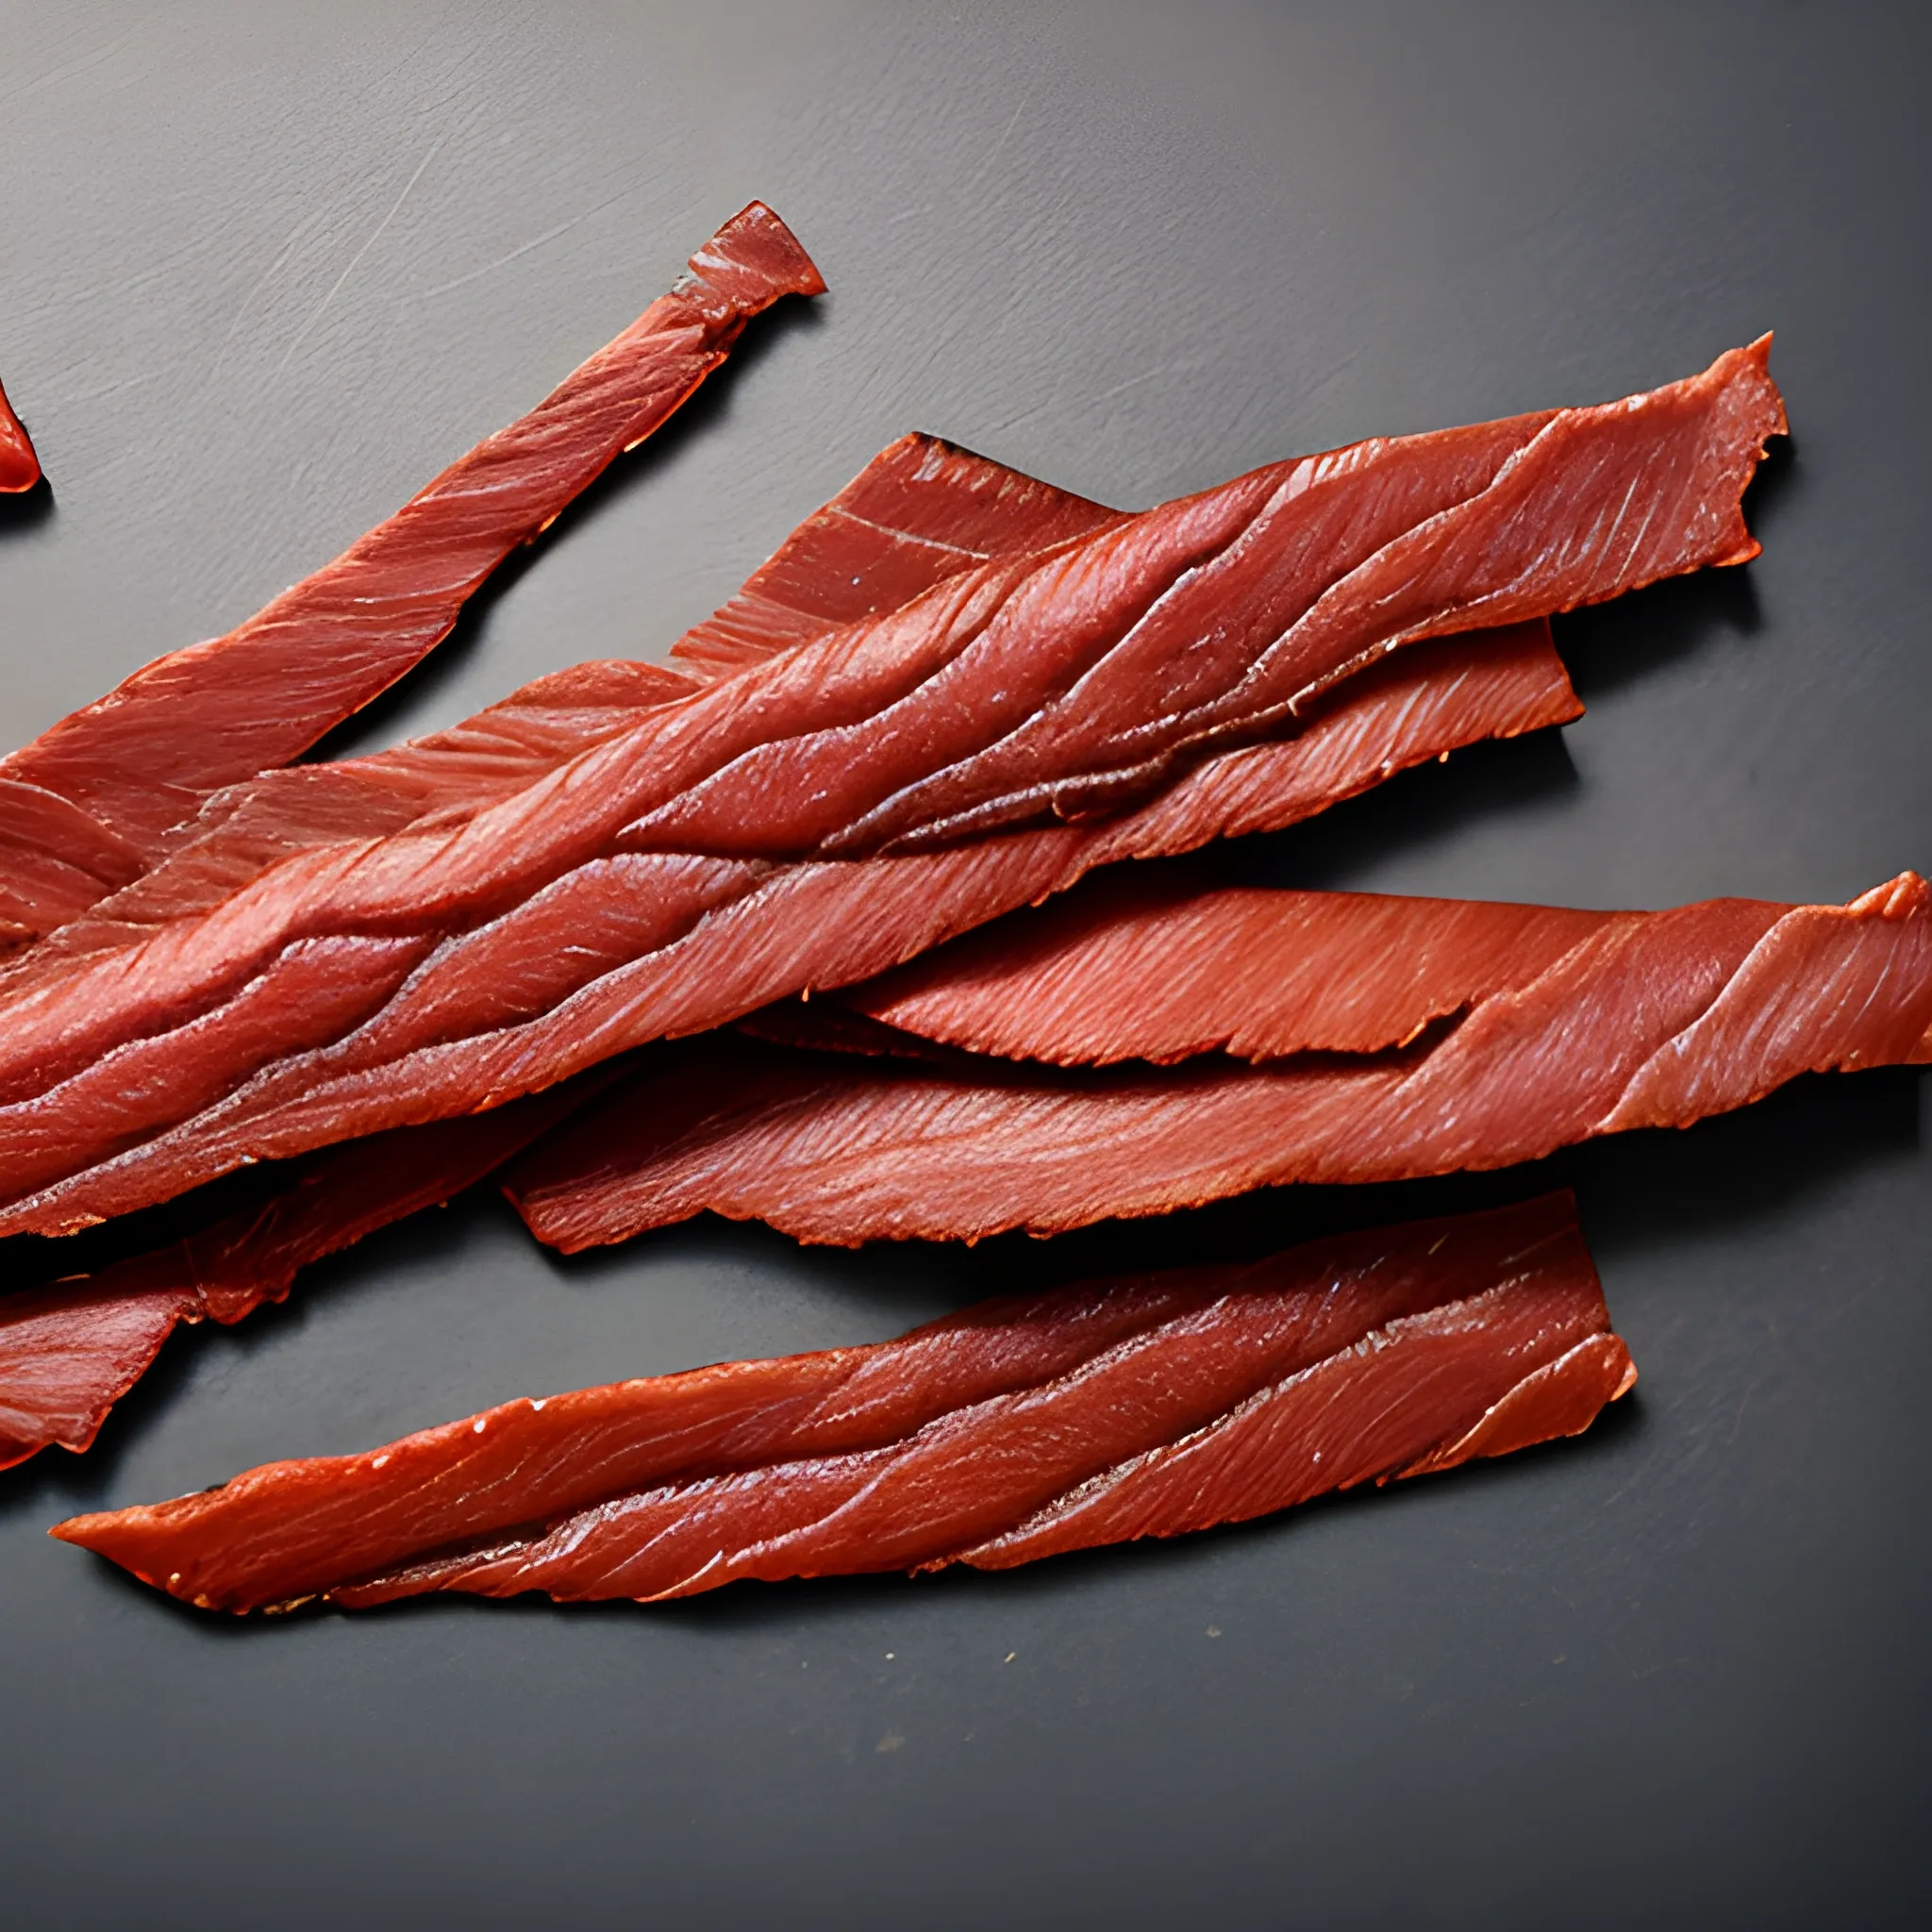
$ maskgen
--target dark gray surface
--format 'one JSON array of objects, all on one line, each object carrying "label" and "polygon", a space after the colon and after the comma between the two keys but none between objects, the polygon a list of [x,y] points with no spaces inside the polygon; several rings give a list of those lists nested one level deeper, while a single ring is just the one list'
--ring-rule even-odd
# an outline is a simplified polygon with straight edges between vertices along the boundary
[{"label": "dark gray surface", "polygon": [[[588,507],[354,742],[431,727],[579,657],[658,652],[886,440],[925,426],[1113,503],[1140,505],[1295,450],[1649,386],[1772,325],[1797,440],[1751,503],[1768,555],[1748,572],[1665,589],[1561,627],[1591,712],[1568,732],[1435,769],[1240,860],[1280,878],[1588,904],[1661,905],[1717,891],[1840,899],[1932,854],[1924,579],[1928,28],[1915,7],[1283,8],[95,6],[0,7],[0,374],[38,439],[57,496],[0,520],[0,739],[16,743],[158,651],[218,630],[321,561],[625,323],[713,225],[756,192],[797,226],[835,293],[760,330],[734,373]],[[1580,1443],[1240,1531],[991,1576],[738,1589],[671,1610],[463,1605],[231,1627],[175,1609],[40,1532],[71,1509],[172,1495],[274,1456],[356,1448],[512,1394],[889,1333],[979,1293],[1143,1256],[1255,1249],[1321,1220],[1491,1198],[1540,1177],[1239,1205],[1123,1236],[830,1256],[709,1223],[560,1267],[485,1203],[375,1240],[238,1331],[183,1338],[84,1461],[55,1453],[0,1481],[0,1914],[16,1925],[688,1924],[1890,1925],[1926,1922],[1928,1766],[1927,1173],[1921,1082],[1895,1073],[1805,1084],[1748,1115],[1565,1158],[1641,1391]]]}]

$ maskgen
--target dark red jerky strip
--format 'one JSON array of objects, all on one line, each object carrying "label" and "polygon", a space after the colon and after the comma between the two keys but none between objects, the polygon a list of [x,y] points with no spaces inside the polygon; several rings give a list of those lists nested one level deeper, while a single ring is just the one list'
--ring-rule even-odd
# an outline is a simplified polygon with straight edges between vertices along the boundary
[{"label": "dark red jerky strip", "polygon": [[0,1469],[12,1466],[51,1444],[79,1453],[90,1447],[111,1408],[144,1373],[176,1325],[209,1319],[231,1325],[266,1302],[284,1300],[300,1270],[422,1208],[443,1203],[480,1180],[587,1097],[603,1076],[596,1074],[495,1111],[370,1138],[312,1155],[275,1177],[264,1197],[172,1243],[36,1291],[0,1298]]},{"label": "dark red jerky strip", "polygon": [[[132,675],[108,697],[71,715],[0,765],[0,777],[60,797],[154,862],[211,792],[294,758],[403,675],[448,633],[467,598],[513,548],[536,536],[619,455],[653,433],[724,358],[747,320],[785,294],[822,291],[818,271],[774,214],[754,202],[693,257],[686,277],[526,416],[476,447],[349,550],[225,637],[172,653]],[[0,891],[0,915],[40,934],[75,916],[98,896],[77,878],[64,896],[43,883],[38,897]]]},{"label": "dark red jerky strip", "polygon": [[0,493],[23,493],[32,489],[41,479],[42,472],[37,454],[25,428],[8,403],[4,388],[0,388]]},{"label": "dark red jerky strip", "polygon": [[1063,1070],[957,1053],[944,1064],[792,1052],[723,1035],[644,1059],[635,1073],[508,1171],[508,1191],[535,1234],[570,1252],[706,1212],[767,1222],[803,1241],[852,1245],[874,1239],[976,1239],[1014,1227],[1055,1233],[1107,1218],[1165,1212],[1267,1186],[1376,1182],[1530,1160],[1583,1139],[1640,1126],[1678,1126],[1749,1103],[1800,1074],[1932,1058],[1932,893],[1910,873],[1841,908],[1721,900],[1600,928],[1524,986],[1486,998],[1447,1037],[1395,1055],[1302,1055],[1251,1068],[1213,1054],[1167,1069]]},{"label": "dark red jerky strip", "polygon": [[[1030,558],[972,567],[897,610],[753,664],[637,724],[446,835],[420,832],[308,852],[282,862],[203,918],[180,921],[122,955],[89,960],[8,1004],[0,1032],[0,1085],[65,1123],[72,1171],[14,1194],[0,1226],[58,1230],[175,1192],[249,1158],[286,1157],[340,1138],[499,1104],[655,1036],[716,1025],[786,993],[867,976],[1072,879],[1049,826],[1152,806],[1202,752],[1293,723],[1339,672],[1412,639],[1424,619],[1375,559],[1397,549],[1443,593],[1430,623],[1444,633],[1584,601],[1674,571],[1750,555],[1737,500],[1781,413],[1758,344],[1678,385],[1613,406],[1374,445],[1263,472]],[[319,1057],[258,1054],[217,1025],[193,1047],[229,1085],[225,1099],[110,1147],[49,1089],[84,1040],[113,1047],[136,1032],[198,1021],[300,940],[341,932],[435,933],[438,949],[393,999]],[[586,949],[577,984],[559,986],[549,925],[559,899],[598,895],[635,860],[661,862],[680,881],[694,862],[741,866],[743,874],[674,938],[661,919]],[[447,1024],[452,990],[529,984],[541,991],[479,1034]],[[1524,478],[1540,475],[1580,521],[1564,540],[1523,506]],[[1041,827],[1025,841],[962,846],[959,836],[1008,824]],[[1028,770],[1058,774],[1020,795],[1006,790],[1023,740]],[[1293,611],[1320,620],[1318,658]],[[1356,611],[1353,630],[1335,617],[1337,595]]]},{"label": "dark red jerky strip", "polygon": [[[225,1610],[274,1608],[318,1593],[353,1607],[439,1590],[582,1599],[686,1595],[727,1581],[1017,1559],[1002,1540],[1028,1536],[1044,1548],[1043,1520],[1108,1489],[1139,1511],[1130,1534],[1168,1534],[1364,1480],[1385,1478],[1581,1428],[1634,1374],[1614,1336],[1567,1195],[1512,1208],[1317,1241],[1254,1264],[1179,1271],[983,1305],[885,1344],[702,1370],[505,1406],[359,1456],[272,1464],[176,1502],[72,1520],[54,1530],[188,1602]],[[1224,1447],[1208,1477],[1156,1496],[1151,1464],[1210,1441]],[[1089,1517],[1072,1522],[1058,1546],[1109,1540]]]},{"label": "dark red jerky strip", "polygon": [[[521,916],[517,958],[497,971],[468,973],[458,956],[448,972],[417,987],[418,1009],[433,1040],[493,1023],[512,1052],[525,1042],[522,1016],[571,996],[602,959],[622,961],[657,931],[677,935],[661,963],[660,1028],[693,1031],[679,1021],[707,999],[756,1009],[792,982],[801,951],[821,982],[865,978],[873,964],[895,962],[925,932],[940,940],[987,908],[989,887],[1015,905],[1043,896],[1109,860],[1188,851],[1218,836],[1283,826],[1464,741],[1567,721],[1579,708],[1541,625],[1424,645],[1350,685],[1299,738],[1215,758],[1146,809],[1113,822],[1032,833],[918,858],[807,869],[775,884],[790,889],[799,916],[770,922],[779,946],[746,947],[742,925],[706,923],[706,907],[727,904],[757,873],[721,861],[637,855],[586,869],[567,891],[545,894]],[[291,1077],[292,1141],[322,1108],[362,1106],[348,1132],[390,1127],[388,1092],[348,1080],[305,1086],[308,1067]],[[153,1167],[128,1161],[114,1170],[103,1211],[121,1211],[140,1198]],[[82,1056],[89,1046],[84,1015],[56,1050]],[[444,1068],[457,1055],[431,1049],[416,1064]],[[842,927],[845,954],[828,948]],[[755,902],[746,924],[764,915]],[[225,1171],[217,1158],[203,1177]]]},{"label": "dark red jerky strip", "polygon": [[416,829],[451,828],[635,724],[643,712],[691,693],[702,680],[909,601],[947,578],[997,557],[1020,556],[1121,518],[1118,514],[924,435],[910,435],[886,449],[838,496],[806,521],[724,609],[681,639],[671,654],[697,675],[640,663],[584,664],[540,679],[451,730],[364,758],[269,772],[217,792],[203,804],[194,827],[158,866],[141,875],[138,855],[94,871],[132,881],[0,972],[0,998],[18,994],[58,969],[61,958],[133,943],[165,922],[209,909],[282,858],[320,844]]}]

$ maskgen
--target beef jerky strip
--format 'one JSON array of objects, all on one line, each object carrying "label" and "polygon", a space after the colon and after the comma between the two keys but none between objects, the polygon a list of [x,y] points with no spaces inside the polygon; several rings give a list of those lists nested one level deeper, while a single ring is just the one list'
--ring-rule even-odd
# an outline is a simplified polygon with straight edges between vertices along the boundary
[{"label": "beef jerky strip", "polygon": [[[977,929],[887,975],[839,994],[839,1002],[895,1028],[979,1054],[1081,1066],[1141,1059],[1165,1064],[1212,1051],[1257,1061],[1312,1050],[1361,1054],[1407,1043],[1432,1023],[1465,1011],[1494,992],[1525,987],[1589,936],[1656,915],[1363,893],[1202,888],[1191,879],[1133,869],[1102,875],[1050,904]],[[1766,923],[1788,908],[1762,907]]]},{"label": "beef jerky strip", "polygon": [[111,1408],[145,1372],[177,1324],[211,1320],[232,1326],[265,1303],[284,1300],[300,1270],[424,1208],[441,1205],[480,1180],[586,1098],[607,1075],[602,1068],[584,1078],[491,1112],[377,1136],[325,1150],[267,1175],[255,1200],[165,1245],[37,1290],[0,1298],[0,1470],[54,1444],[77,1453],[89,1448]]},{"label": "beef jerky strip", "polygon": [[[1781,414],[1760,346],[1725,355],[1705,375],[1626,403],[1372,446],[1268,471],[1020,560],[996,559],[947,580],[906,607],[765,659],[667,707],[448,834],[416,832],[322,848],[287,859],[210,911],[32,989],[0,1015],[1,1230],[59,1231],[181,1191],[250,1158],[287,1157],[338,1139],[496,1105],[654,1037],[714,1026],[789,992],[855,981],[1068,882],[1083,820],[1160,795],[1208,753],[1292,728],[1337,679],[1415,637],[1536,617],[1680,570],[1753,555],[1737,501]],[[1050,720],[1055,777],[1017,796],[1011,753]],[[1041,827],[1024,840],[959,840],[1007,824]]]},{"label": "beef jerky strip", "polygon": [[[1003,841],[998,887],[1017,902],[1049,893],[1108,860],[1188,851],[1220,835],[1281,827],[1469,740],[1565,722],[1578,709],[1565,675],[1539,625],[1427,643],[1342,687],[1337,703],[1295,739],[1214,758],[1145,810],[1096,825],[1008,835]],[[897,901],[873,909],[927,921],[938,938],[956,926],[955,896],[974,885],[974,851],[920,859],[874,862],[878,884],[897,889]],[[543,970],[569,972],[578,949],[598,936],[593,921],[558,931],[556,958]],[[862,869],[825,868],[834,884]],[[625,874],[616,871],[608,884],[621,896]],[[509,981],[497,990],[514,998],[522,989]]]},{"label": "beef jerky strip", "polygon": [[162,862],[0,972],[0,998],[15,994],[57,970],[60,958],[128,944],[170,921],[211,908],[278,860],[313,846],[419,828],[449,830],[636,723],[641,714],[729,670],[902,604],[991,556],[1019,556],[1121,520],[1122,515],[918,433],[884,450],[844,491],[802,524],[725,608],[671,647],[685,671],[621,660],[586,664],[545,676],[450,730],[362,758],[268,771],[213,794],[203,806],[193,827]]},{"label": "beef jerky strip", "polygon": [[[1121,521],[1115,513],[929,437],[914,434],[887,449],[840,495],[804,523],[724,609],[682,638],[671,654],[695,675],[616,659],[547,675],[453,729],[365,758],[271,771],[216,794],[202,808],[195,832],[158,866],[0,971],[0,999],[16,994],[58,970],[61,959],[133,942],[169,921],[209,909],[279,859],[319,844],[410,829],[449,829],[635,723],[643,711],[691,692],[697,682],[907,601],[974,564]],[[1457,645],[1402,665],[1397,677],[1411,691],[1426,677],[1441,730],[1420,735],[1369,723],[1389,713],[1388,704],[1356,703],[1361,750],[1375,748],[1374,728],[1386,730],[1400,765],[1462,743],[1449,718],[1463,711],[1476,735],[1507,734],[1553,723],[1551,698],[1565,677],[1541,626],[1464,634]],[[1279,822],[1282,805],[1266,759],[1250,774],[1255,810]],[[1315,804],[1330,802],[1334,788],[1305,771],[1300,789]],[[1493,702],[1469,705],[1471,676],[1496,686]]]},{"label": "beef jerky strip", "polygon": [[27,432],[8,403],[4,388],[0,386],[0,493],[21,493],[31,490],[41,480],[42,471],[36,452]]},{"label": "beef jerky strip", "polygon": [[[266,1224],[245,1215],[233,1225],[0,1306],[0,1456],[15,1460],[52,1441],[85,1449],[110,1407],[142,1373],[177,1320],[193,1320],[206,1304],[196,1283],[214,1274],[208,1254],[217,1253],[231,1321],[266,1297],[278,1300],[298,1266],[481,1177],[495,1158],[497,1121],[521,1147],[508,1117],[547,1106],[554,1090],[508,1108],[348,1142],[291,1163],[287,1200],[278,1193]],[[1182,841],[1284,823],[1381,775],[1387,757],[1401,764],[1437,755],[1434,728],[1452,717],[1466,730],[1488,724],[1497,731],[1567,717],[1568,687],[1547,644],[1525,626],[1524,635],[1480,633],[1423,647],[1343,688],[1355,695],[1318,732],[1215,761],[1163,802],[1162,817]],[[360,1148],[387,1149],[376,1165],[390,1191],[370,1192]],[[295,1204],[314,1209],[299,1223],[304,1244],[293,1249],[278,1233]],[[441,1164],[444,1148],[461,1156],[458,1169]],[[594,1070],[570,1086],[574,1094],[599,1076]],[[896,1051],[913,1043],[909,1035],[891,1034]],[[318,1191],[316,1173],[340,1195]]]},{"label": "beef jerky strip", "polygon": [[[1530,1160],[1593,1136],[1646,1126],[1680,1126],[1752,1102],[1802,1073],[1932,1059],[1932,891],[1908,873],[1841,908],[1718,901],[1650,915],[1611,917],[1552,960],[1539,934],[1521,981],[1483,974],[1465,1018],[1444,1036],[1390,1054],[1300,1053],[1250,1068],[1217,1053],[1167,1069],[1059,1070],[953,1052],[902,1034],[941,1063],[797,1052],[720,1035],[658,1055],[508,1171],[511,1196],[539,1238],[570,1252],[710,1211],[767,1222],[804,1241],[853,1244],[878,1238],[975,1239],[1013,1227],[1054,1233],[1110,1217],[1159,1213],[1275,1184],[1379,1182]],[[1419,901],[1413,947],[1424,950],[1439,902]],[[1405,1027],[1433,1001],[1423,999],[1375,1031]],[[1391,956],[1368,956],[1363,975],[1372,982]]]},{"label": "beef jerky strip", "polygon": [[1335,1490],[1436,1469],[1581,1430],[1635,1379],[1626,1350],[1614,1334],[1567,1195],[1495,1211],[1321,1241],[1255,1263],[1152,1274],[981,1305],[883,1344],[705,1369],[506,1405],[364,1454],[266,1465],[193,1497],[67,1521],[53,1531],[204,1609],[283,1608],[316,1595],[354,1607],[436,1591],[649,1600],[691,1594],[732,1581],[974,1564],[992,1569],[1067,1550],[1253,1518]]},{"label": "beef jerky strip", "polygon": [[1,917],[32,935],[51,931],[161,858],[210,793],[295,758],[409,670],[449,632],[466,600],[514,547],[538,536],[618,456],[651,435],[724,358],[747,321],[786,293],[816,294],[824,286],[816,269],[775,214],[755,202],[701,248],[677,286],[524,418],[481,443],[343,554],[224,637],[174,652],[136,673],[107,697],[67,717],[0,765]]}]

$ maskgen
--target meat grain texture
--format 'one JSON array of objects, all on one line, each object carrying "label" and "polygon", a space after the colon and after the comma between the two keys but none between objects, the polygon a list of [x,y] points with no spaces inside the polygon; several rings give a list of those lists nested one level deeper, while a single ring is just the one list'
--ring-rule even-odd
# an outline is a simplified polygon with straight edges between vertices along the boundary
[{"label": "meat grain texture", "polygon": [[[618,456],[651,436],[724,360],[748,320],[786,294],[823,291],[817,269],[775,214],[754,202],[691,258],[688,275],[525,416],[478,445],[331,563],[296,584],[235,630],[158,659],[0,764],[0,940],[21,944],[51,932],[142,874],[189,836],[211,794],[294,758],[399,678],[447,635],[469,597],[517,545],[536,538]],[[7,473],[8,441],[0,423],[0,474]]]},{"label": "meat grain texture", "polygon": [[1149,1215],[1282,1183],[1367,1183],[1509,1165],[1601,1134],[1691,1123],[1753,1102],[1798,1074],[1932,1059],[1932,891],[1908,873],[1840,908],[1723,899],[1658,913],[1600,913],[1362,894],[1120,891],[1036,914],[854,993],[829,1024],[818,1006],[760,1016],[760,1031],[822,1052],[721,1035],[658,1055],[511,1166],[506,1185],[535,1234],[571,1252],[704,1212],[765,1221],[803,1241],[852,1244],[881,1238],[975,1239],[1016,1227],[1049,1234],[1115,1216]]},{"label": "meat grain texture", "polygon": [[[229,1324],[288,1291],[299,1268],[476,1180],[528,1138],[508,1114],[561,1115],[601,1078],[601,1067],[510,1108],[375,1136],[384,1153],[372,1167],[350,1142],[278,1165],[266,1197],[240,1217],[217,1211],[192,1237],[10,1302],[0,1325],[0,1455],[16,1461],[52,1443],[81,1451],[177,1324],[210,1317]],[[203,832],[135,884],[63,928],[15,969],[15,988],[58,958],[108,949],[222,896],[280,858],[332,837],[460,820],[692,688],[691,678],[649,664],[591,663],[542,678],[451,731],[364,758],[270,773],[210,802]],[[1568,720],[1579,709],[1543,624],[1529,624],[1423,644],[1351,680],[1316,709],[1298,737],[1212,760],[1159,804],[1078,843],[1089,863],[1153,842],[1180,849],[1216,835],[1283,825],[1474,737],[1504,736]],[[887,452],[837,501],[808,522],[724,611],[684,640],[678,654],[699,666],[726,667],[761,633],[777,646],[848,608],[856,547],[874,557],[871,595],[883,602],[956,569],[1001,513],[1035,532],[1041,518],[1110,515],[927,438],[909,438]],[[945,496],[900,493],[906,475],[920,471],[945,478]]]},{"label": "meat grain texture", "polygon": [[1339,1489],[1433,1472],[1581,1430],[1636,1378],[1626,1349],[1614,1335],[1567,1195],[1512,1208],[1330,1239],[1251,1264],[1152,1274],[985,1304],[883,1344],[711,1368],[507,1405],[360,1455],[270,1464],[193,1497],[67,1521],[51,1534],[106,1556],[155,1587],[208,1610],[282,1609],[315,1596],[352,1608],[433,1591],[652,1600],[693,1594],[733,1581],[943,1567],[1006,1568],[1052,1554],[1250,1519]]},{"label": "meat grain texture", "polygon": [[[0,1019],[0,1231],[62,1232],[177,1193],[243,1163],[500,1105],[649,1040],[713,1027],[790,993],[860,981],[985,920],[1063,888],[1102,859],[1182,850],[1233,827],[1258,757],[1299,744],[1347,711],[1350,687],[1421,641],[1525,625],[1674,573],[1754,556],[1738,500],[1783,411],[1758,342],[1684,382],[1621,403],[1363,445],[1257,472],[1222,488],[1016,554],[990,539],[912,600],[758,655],[737,632],[711,641],[743,662],[456,823],[322,843],[283,858],[207,909],[53,964],[9,990]],[[902,491],[936,485],[946,516],[956,514],[944,451],[921,451]],[[1367,695],[1400,720],[1424,720],[1430,693],[1394,682]],[[1392,768],[1391,746],[1357,740],[1357,788]]]}]

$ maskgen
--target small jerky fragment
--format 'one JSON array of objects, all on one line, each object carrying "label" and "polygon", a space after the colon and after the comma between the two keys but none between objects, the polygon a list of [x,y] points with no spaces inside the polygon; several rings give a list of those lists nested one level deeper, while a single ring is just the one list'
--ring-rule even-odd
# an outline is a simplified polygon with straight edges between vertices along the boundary
[{"label": "small jerky fragment", "polygon": [[[1161,815],[1213,759],[1299,735],[1367,667],[1425,639],[1524,623],[1684,570],[1754,556],[1738,501],[1783,412],[1759,342],[1675,385],[1624,403],[1372,444],[1268,469],[1026,557],[991,557],[893,610],[758,658],[449,829],[315,847],[281,861],[214,908],[114,952],[74,959],[0,1009],[0,1231],[60,1232],[173,1195],[246,1161],[500,1104],[649,1040],[719,1025],[778,997],[868,978],[967,928],[1068,885],[1096,858],[1175,850],[1189,827]],[[1138,817],[1139,844],[1113,836]]]},{"label": "small jerky fragment", "polygon": [[266,1302],[284,1300],[299,1270],[423,1208],[442,1204],[480,1180],[586,1097],[591,1087],[581,1080],[486,1114],[393,1132],[322,1151],[277,1174],[254,1202],[170,1244],[39,1289],[0,1298],[0,1468],[9,1467],[52,1444],[78,1453],[89,1448],[112,1407],[150,1366],[176,1324],[211,1319],[230,1326]]},{"label": "small jerky fragment", "polygon": [[[1215,1052],[1165,1068],[1064,1069],[963,1053],[899,1032],[919,1052],[892,1058],[893,1031],[874,1022],[860,1060],[835,1027],[808,1053],[723,1035],[643,1058],[634,1073],[506,1170],[508,1191],[539,1239],[572,1252],[708,1211],[766,1222],[803,1241],[852,1245],[881,1238],[976,1239],[1015,1227],[1050,1234],[1114,1216],[1152,1215],[1273,1185],[1372,1183],[1514,1164],[1598,1135],[1648,1126],[1681,1126],[1757,1100],[1799,1074],[1932,1059],[1932,891],[1910,873],[1840,908],[1720,900],[1651,915],[1606,915],[1553,958],[1552,932],[1527,921],[1524,971],[1514,978],[1489,958],[1462,986],[1468,1011],[1451,1030],[1389,1053],[1292,1052],[1252,1067]],[[1401,1039],[1440,1002],[1413,972],[1437,921],[1465,936],[1481,923],[1453,902],[1415,901],[1409,942],[1366,956],[1361,984],[1332,982],[1335,1025],[1291,982],[1279,1015],[1297,1028],[1273,1041],[1334,1036],[1383,1005],[1376,1033]],[[1391,903],[1366,900],[1347,912],[1367,926],[1387,919]],[[809,1039],[811,1009],[791,1009],[790,1038]]]},{"label": "small jerky fragment", "polygon": [[[708,242],[677,286],[524,418],[482,442],[344,553],[225,636],[174,652],[136,673],[107,697],[72,714],[0,764],[0,791],[25,794],[11,812],[0,808],[0,858],[24,865],[1,864],[0,916],[37,936],[51,931],[164,857],[211,793],[294,758],[408,671],[450,631],[467,599],[517,545],[536,538],[618,456],[653,434],[724,359],[747,321],[785,294],[822,292],[819,272],[775,215],[755,202]],[[87,821],[74,827],[58,807]]]},{"label": "small jerky fragment", "polygon": [[1498,1210],[1327,1239],[1255,1262],[1146,1274],[983,1304],[882,1344],[705,1369],[507,1405],[360,1455],[270,1464],[176,1502],[71,1519],[51,1534],[99,1553],[183,1601],[229,1612],[275,1608],[317,1596],[354,1608],[432,1591],[645,1601],[693,1594],[731,1581],[972,1565],[1000,1569],[1049,1554],[1253,1518],[1339,1489],[1445,1468],[1583,1429],[1636,1379],[1626,1349],[1614,1334],[1567,1194]]},{"label": "small jerky fragment", "polygon": [[0,386],[0,493],[22,493],[33,489],[42,475],[37,454],[25,428],[8,403],[4,388]]}]

